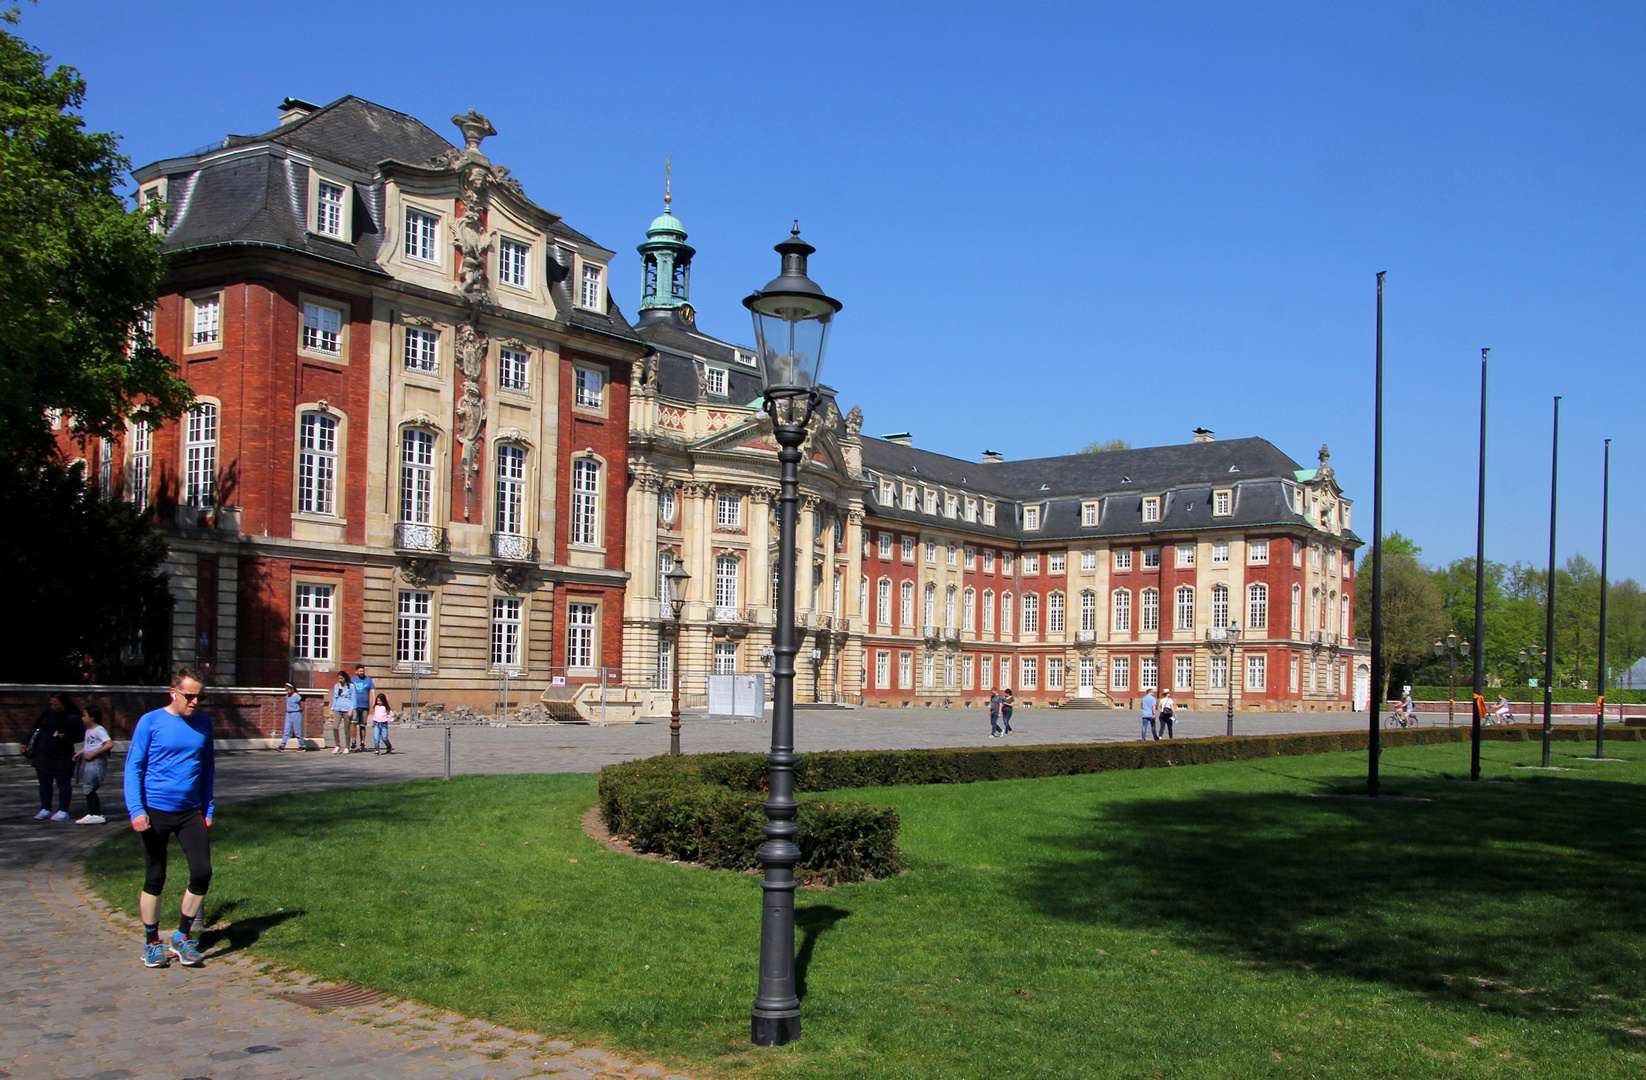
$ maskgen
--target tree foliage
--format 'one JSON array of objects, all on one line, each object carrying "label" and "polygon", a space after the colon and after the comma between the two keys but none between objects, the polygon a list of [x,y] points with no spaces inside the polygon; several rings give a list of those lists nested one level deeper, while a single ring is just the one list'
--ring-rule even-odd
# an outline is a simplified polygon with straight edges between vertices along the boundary
[{"label": "tree foliage", "polygon": [[[0,455],[48,460],[56,450],[47,410],[58,410],[80,438],[118,437],[124,417],[139,405],[166,419],[179,416],[192,398],[189,387],[141,329],[163,274],[163,255],[149,223],[157,209],[132,210],[117,190],[130,163],[118,153],[115,135],[83,131],[84,80],[70,67],[47,71],[43,54],[7,30],[0,30],[0,298]],[[6,25],[18,22],[15,11],[0,15]]]},{"label": "tree foliage", "polygon": [[[1433,642],[1446,633],[1446,608],[1433,571],[1419,560],[1421,549],[1414,541],[1397,532],[1384,538],[1382,578],[1383,596],[1384,653],[1390,686],[1413,682],[1413,675],[1433,658]],[[1369,559],[1355,581],[1356,636],[1369,638],[1373,579]]]},{"label": "tree foliage", "polygon": [[1128,441],[1121,438],[1113,438],[1106,440],[1095,440],[1089,443],[1078,452],[1082,454],[1091,454],[1119,450],[1125,450],[1133,448]]}]

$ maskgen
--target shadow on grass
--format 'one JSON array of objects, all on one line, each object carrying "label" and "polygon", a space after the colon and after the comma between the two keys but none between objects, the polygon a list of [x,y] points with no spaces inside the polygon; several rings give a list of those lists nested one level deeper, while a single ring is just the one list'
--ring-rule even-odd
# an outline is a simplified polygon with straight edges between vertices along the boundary
[{"label": "shadow on grass", "polygon": [[306,911],[300,909],[286,910],[254,916],[244,916],[230,920],[247,901],[243,899],[231,899],[208,909],[207,924],[213,926],[219,922],[227,925],[203,931],[200,936],[202,950],[207,958],[217,957],[244,950],[258,940],[263,933],[291,919],[305,915]]},{"label": "shadow on grass", "polygon": [[[1646,887],[1646,787],[1599,780],[1541,778],[1524,784],[1472,785],[1439,780],[1403,779],[1400,792],[1433,802],[1381,802],[1226,792],[1113,805],[1070,831],[1040,840],[1059,855],[1032,866],[1022,888],[1022,900],[1053,918],[1170,932],[1184,943],[1276,970],[1307,971],[1396,987],[1517,1012],[1578,1009],[1598,1020],[1646,992],[1639,910]],[[1346,777],[1331,790],[1353,791],[1359,781]]]},{"label": "shadow on grass", "polygon": [[797,996],[804,999],[807,992],[807,975],[818,938],[827,931],[833,929],[839,921],[850,916],[851,911],[826,904],[797,908],[795,915],[796,926],[802,933],[802,939],[795,959]]}]

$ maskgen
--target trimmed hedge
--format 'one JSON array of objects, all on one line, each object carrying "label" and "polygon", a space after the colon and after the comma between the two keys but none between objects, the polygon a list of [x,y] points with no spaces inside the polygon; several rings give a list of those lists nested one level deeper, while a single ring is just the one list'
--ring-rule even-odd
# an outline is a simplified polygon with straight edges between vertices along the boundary
[{"label": "trimmed hedge", "polygon": [[[1542,687],[1503,687],[1487,689],[1486,695],[1489,703],[1494,702],[1500,692],[1512,702],[1540,704],[1544,700]],[[1553,701],[1557,704],[1585,704],[1593,706],[1598,695],[1597,691],[1556,686],[1553,690]],[[1646,690],[1609,688],[1605,696],[1608,706],[1619,704],[1646,704]],[[1449,686],[1413,685],[1413,700],[1429,702],[1446,702],[1449,698],[1450,690]],[[1472,695],[1472,686],[1459,682],[1456,701],[1468,703]],[[1399,686],[1394,686],[1395,696],[1390,700],[1398,700]]]}]

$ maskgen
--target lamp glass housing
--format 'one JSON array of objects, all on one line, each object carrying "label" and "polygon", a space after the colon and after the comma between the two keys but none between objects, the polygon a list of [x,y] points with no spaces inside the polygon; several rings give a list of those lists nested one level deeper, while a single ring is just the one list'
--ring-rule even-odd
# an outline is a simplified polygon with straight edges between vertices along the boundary
[{"label": "lamp glass housing", "polygon": [[750,305],[756,339],[757,359],[764,389],[769,397],[793,397],[818,386],[829,331],[834,313],[832,306],[801,294],[762,294]]},{"label": "lamp glass housing", "polygon": [[690,578],[690,574],[685,570],[683,565],[677,562],[674,567],[663,575],[667,582],[670,602],[678,604],[684,601],[686,597],[686,585]]}]

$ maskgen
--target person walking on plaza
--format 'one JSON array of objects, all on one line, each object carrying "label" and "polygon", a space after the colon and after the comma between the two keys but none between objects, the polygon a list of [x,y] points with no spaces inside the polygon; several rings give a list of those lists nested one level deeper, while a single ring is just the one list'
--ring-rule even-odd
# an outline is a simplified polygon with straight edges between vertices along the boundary
[{"label": "person walking on plaza", "polygon": [[[214,817],[214,780],[215,764],[212,721],[197,711],[203,694],[201,675],[185,667],[174,675],[168,706],[144,714],[135,727],[125,764],[124,793],[131,825],[141,841],[146,874],[138,902],[145,931],[144,966],[167,967],[173,955],[185,966],[200,967],[203,962],[193,924],[200,915],[212,875],[209,833]],[[188,863],[189,883],[180,900],[180,923],[169,942],[162,946],[159,933],[161,895],[167,876],[168,843],[175,835]]]},{"label": "person walking on plaza", "polygon": [[108,761],[113,748],[112,740],[101,722],[101,710],[95,706],[87,706],[83,716],[84,738],[82,750],[75,754],[76,771],[87,805],[87,814],[76,820],[76,824],[87,825],[105,824],[107,819],[102,812],[99,790],[105,780]]},{"label": "person walking on plaza", "polygon": [[1153,689],[1146,689],[1142,702],[1142,718],[1141,739],[1147,741],[1153,738],[1157,738],[1155,727],[1156,721],[1157,701]]},{"label": "person walking on plaza", "polygon": [[[38,784],[40,808],[34,820],[64,821],[69,819],[76,744],[81,741],[83,728],[78,710],[66,694],[52,694],[48,700],[48,706],[40,715],[25,744],[25,754],[30,758],[35,770]],[[52,791],[55,783],[57,791],[57,810],[52,810]]]},{"label": "person walking on plaza", "polygon": [[330,710],[326,731],[333,739],[333,754],[344,754],[348,752],[350,723],[353,715],[354,703],[354,689],[347,672],[339,668],[336,681],[331,689]]},{"label": "person walking on plaza", "polygon": [[1174,726],[1175,714],[1175,701],[1169,688],[1158,703],[1156,739],[1157,741],[1163,736],[1168,739],[1175,738]]},{"label": "person walking on plaza", "polygon": [[285,686],[285,722],[281,739],[276,748],[278,752],[283,752],[288,738],[295,737],[298,751],[306,750],[303,729],[302,698],[294,684],[287,682]]},{"label": "person walking on plaza", "polygon": [[392,753],[392,746],[388,738],[388,725],[393,721],[394,717],[385,694],[377,693],[371,716],[373,728],[373,754]]},{"label": "person walking on plaza", "polygon": [[366,750],[366,728],[376,688],[372,679],[367,675],[365,666],[361,664],[356,667],[352,684],[354,691],[354,721],[357,737],[351,740],[351,748],[362,751]]},{"label": "person walking on plaza", "polygon": [[1015,697],[1012,689],[1008,687],[1004,691],[1001,707],[1001,715],[1003,727],[1002,735],[1012,733],[1011,719],[1015,702]]},{"label": "person walking on plaza", "polygon": [[1001,737],[1000,716],[1003,703],[1003,698],[998,688],[994,688],[988,701],[988,709],[990,724],[990,738]]}]

